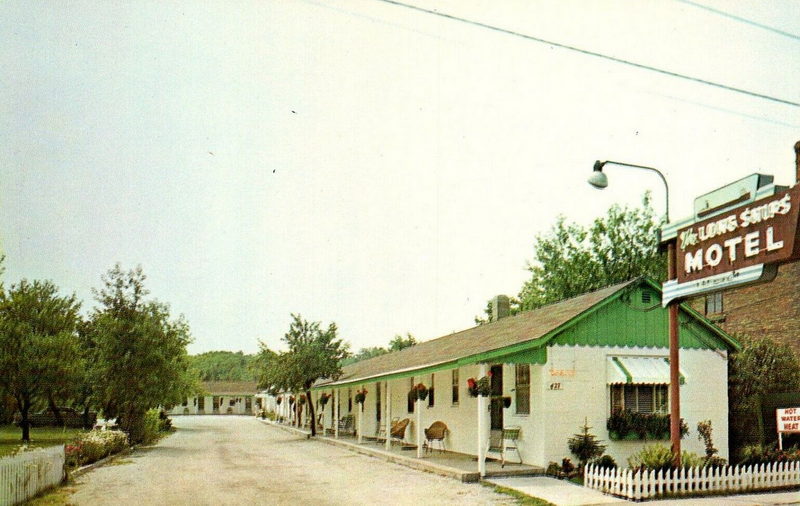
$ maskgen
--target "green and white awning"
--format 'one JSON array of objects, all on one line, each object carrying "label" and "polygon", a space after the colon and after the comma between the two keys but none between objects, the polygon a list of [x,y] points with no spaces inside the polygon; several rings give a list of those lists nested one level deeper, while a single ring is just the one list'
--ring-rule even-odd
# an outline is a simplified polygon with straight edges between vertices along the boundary
[{"label": "green and white awning", "polygon": [[[669,359],[664,357],[618,356],[608,356],[607,361],[607,384],[670,384]],[[680,384],[685,383],[685,375],[680,370]]]}]

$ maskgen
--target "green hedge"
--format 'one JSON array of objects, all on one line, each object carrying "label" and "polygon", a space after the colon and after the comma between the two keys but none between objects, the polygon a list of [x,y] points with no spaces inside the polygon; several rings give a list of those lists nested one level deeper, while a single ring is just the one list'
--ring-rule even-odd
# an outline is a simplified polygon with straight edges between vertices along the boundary
[{"label": "green hedge", "polygon": [[[668,440],[670,436],[670,418],[669,414],[655,413],[644,414],[627,410],[616,410],[607,421],[607,428],[609,432],[609,439],[614,440]],[[688,434],[688,426],[681,418],[681,436]]]}]

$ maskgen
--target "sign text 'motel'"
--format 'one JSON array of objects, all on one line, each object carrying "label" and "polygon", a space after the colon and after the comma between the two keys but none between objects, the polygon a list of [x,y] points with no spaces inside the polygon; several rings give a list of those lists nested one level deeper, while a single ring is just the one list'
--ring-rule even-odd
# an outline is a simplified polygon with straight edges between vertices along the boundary
[{"label": "sign text 'motel'", "polygon": [[694,224],[678,231],[677,244],[677,283],[686,283],[756,265],[784,262],[800,257],[800,241],[796,241],[798,218],[800,211],[800,184],[787,191],[778,193]]}]

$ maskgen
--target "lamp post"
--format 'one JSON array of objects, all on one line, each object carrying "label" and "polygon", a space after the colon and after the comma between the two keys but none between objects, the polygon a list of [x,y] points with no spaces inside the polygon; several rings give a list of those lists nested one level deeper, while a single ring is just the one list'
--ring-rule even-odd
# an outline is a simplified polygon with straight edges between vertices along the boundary
[{"label": "lamp post", "polygon": [[[680,467],[681,453],[680,411],[679,378],[679,306],[677,301],[673,300],[667,304],[668,314],[669,343],[670,383],[669,393],[670,411],[670,436],[674,467]],[[594,165],[593,172],[588,181],[594,188],[603,189],[608,186],[608,178],[602,169],[608,164],[651,171],[656,173],[664,184],[666,195],[665,201],[666,211],[665,218],[669,224],[669,187],[663,174],[658,170],[652,167],[613,161],[602,161],[597,160]],[[675,241],[668,243],[667,253],[668,257],[667,276],[668,280],[677,279],[677,271]]]}]

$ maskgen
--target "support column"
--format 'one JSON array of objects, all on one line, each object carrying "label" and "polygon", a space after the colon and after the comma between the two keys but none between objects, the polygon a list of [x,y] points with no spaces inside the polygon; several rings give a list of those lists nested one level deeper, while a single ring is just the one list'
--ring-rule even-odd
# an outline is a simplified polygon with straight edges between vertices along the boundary
[{"label": "support column", "polygon": [[385,446],[386,451],[390,451],[391,447],[391,390],[390,383],[387,379],[385,389],[385,409],[384,411],[386,419],[385,420],[385,433],[386,437]]},{"label": "support column", "polygon": [[[486,418],[487,406],[487,397],[482,395],[478,395],[477,400],[477,444],[478,470],[481,477],[485,477],[486,473],[486,455],[488,435],[487,433],[488,426]],[[485,377],[488,373],[486,363],[480,363],[479,368],[478,379]]]},{"label": "support column", "polygon": [[421,458],[423,455],[423,449],[422,445],[423,441],[422,414],[422,410],[423,402],[418,397],[415,401],[416,429],[417,458]]},{"label": "support column", "polygon": [[339,397],[340,397],[339,393],[339,389],[334,389],[334,408],[335,412],[334,421],[334,436],[337,440],[339,437]]},{"label": "support column", "polygon": [[[357,431],[358,429],[357,442],[358,444],[362,444],[363,440],[362,434],[363,432],[363,423],[364,405],[366,402],[366,398],[364,403],[357,403],[357,414],[358,420]],[[362,384],[361,388],[362,392],[364,390],[364,386]]]}]

